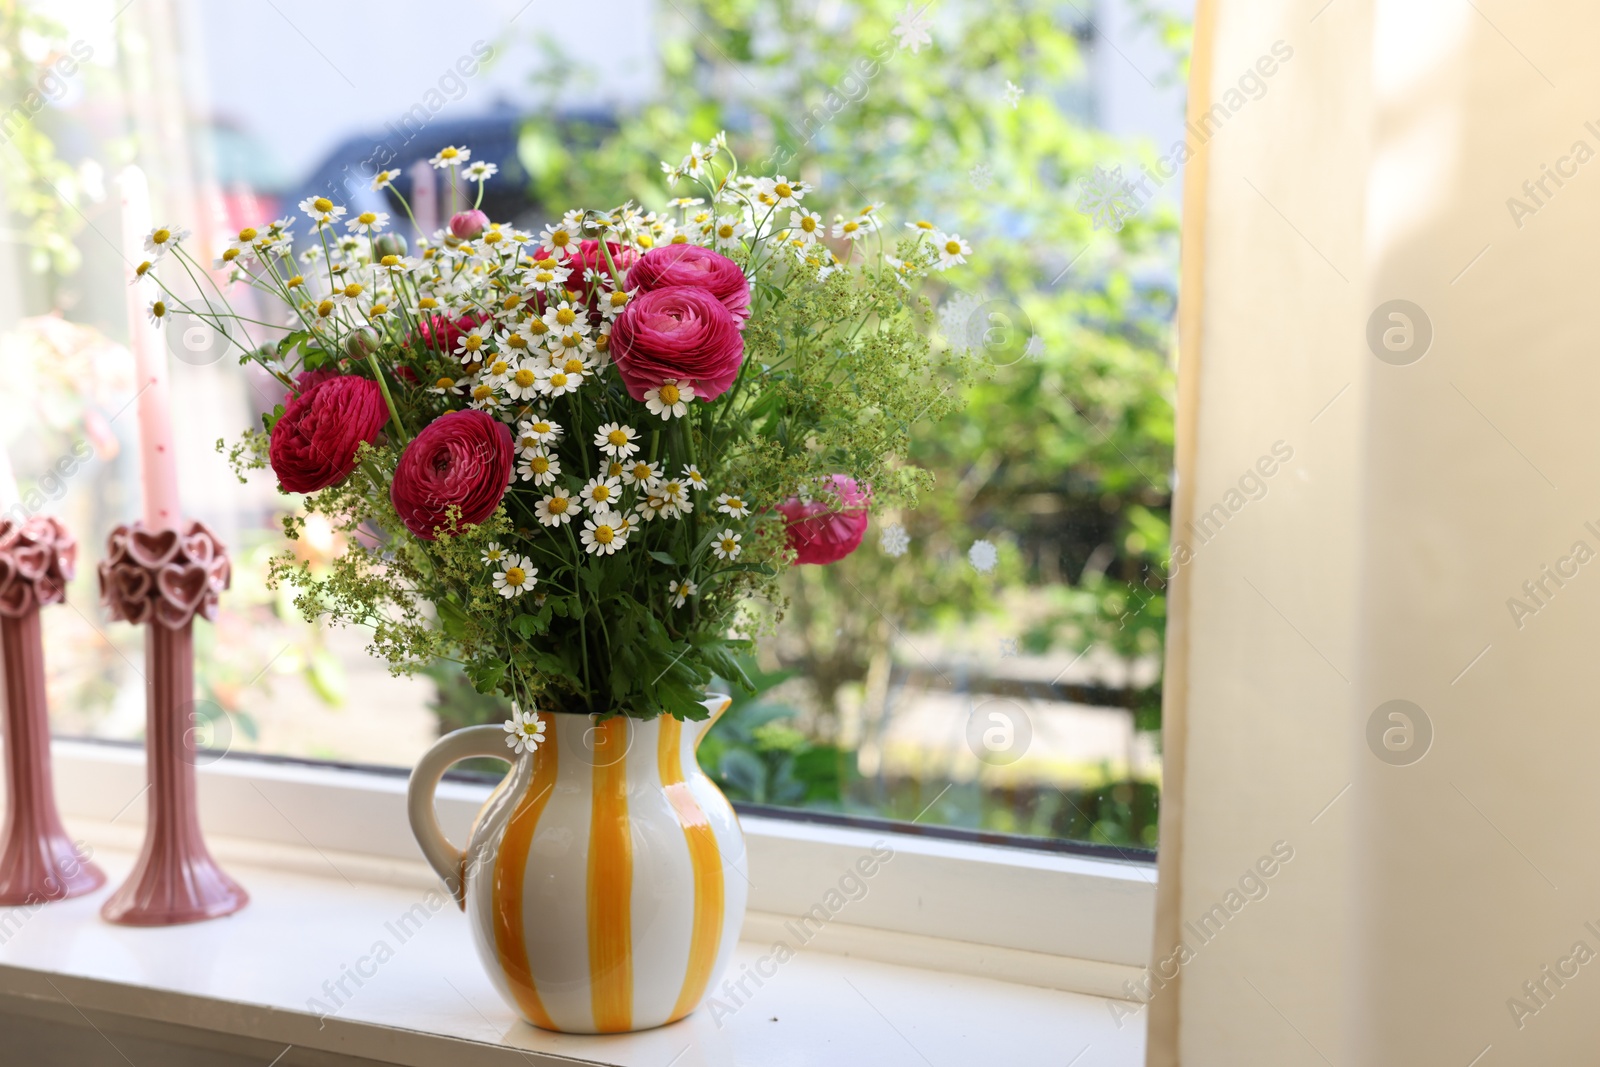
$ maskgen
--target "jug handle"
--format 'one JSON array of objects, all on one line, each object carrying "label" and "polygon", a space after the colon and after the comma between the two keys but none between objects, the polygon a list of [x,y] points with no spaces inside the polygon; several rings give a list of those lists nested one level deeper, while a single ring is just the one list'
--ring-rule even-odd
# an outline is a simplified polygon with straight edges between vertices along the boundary
[{"label": "jug handle", "polygon": [[449,841],[439,824],[434,804],[436,791],[444,773],[455,763],[473,757],[495,758],[511,764],[514,759],[504,740],[507,735],[501,725],[489,724],[460,729],[440,738],[419,760],[409,779],[407,798],[408,816],[413,833],[427,861],[463,906],[465,889],[463,876],[464,852]]}]

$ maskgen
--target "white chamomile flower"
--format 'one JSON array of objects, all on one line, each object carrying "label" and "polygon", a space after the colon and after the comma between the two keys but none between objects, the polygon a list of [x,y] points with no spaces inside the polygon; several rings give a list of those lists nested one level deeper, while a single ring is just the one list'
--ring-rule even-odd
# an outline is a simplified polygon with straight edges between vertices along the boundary
[{"label": "white chamomile flower", "polygon": [[401,176],[401,171],[397,169],[385,169],[379,171],[373,178],[370,185],[371,190],[377,191],[391,186],[395,178]]},{"label": "white chamomile flower", "polygon": [[579,494],[581,499],[592,510],[609,511],[619,499],[621,491],[620,478],[608,475],[596,476],[584,485]]},{"label": "white chamomile flower", "polygon": [[594,436],[594,444],[606,455],[621,459],[630,457],[639,450],[640,446],[636,443],[637,431],[628,426],[614,422],[601,425]]},{"label": "white chamomile flower", "polygon": [[483,182],[494,176],[499,169],[495,163],[480,160],[471,163],[463,170],[463,176],[470,181]]},{"label": "white chamomile flower", "polygon": [[545,739],[546,731],[546,724],[534,711],[515,712],[512,718],[504,722],[503,726],[506,733],[506,744],[518,755],[536,750]]},{"label": "white chamomile flower", "polygon": [[647,390],[645,394],[645,403],[648,411],[666,421],[675,416],[680,417],[684,416],[688,409],[688,404],[694,400],[696,395],[693,387],[686,383],[681,384],[676,380],[667,380],[657,387]]},{"label": "white chamomile flower", "polygon": [[535,451],[525,456],[517,471],[523,481],[531,480],[539,487],[553,484],[561,469],[559,459],[543,451]]},{"label": "white chamomile flower", "polygon": [[581,512],[582,508],[578,501],[569,496],[566,489],[557,487],[550,494],[540,499],[535,506],[535,511],[540,523],[546,526],[559,526],[570,522],[573,516]]},{"label": "white chamomile flower", "polygon": [[998,549],[993,543],[987,540],[981,539],[974,542],[970,548],[968,554],[969,563],[979,574],[988,574],[994,570],[998,562]]},{"label": "white chamomile flower", "polygon": [[693,503],[689,500],[688,486],[680,479],[658,479],[653,487],[653,493],[663,500],[662,509],[670,517],[676,517],[693,512]]},{"label": "white chamomile flower", "polygon": [[625,464],[621,476],[622,484],[628,486],[640,486],[647,489],[653,488],[653,484],[660,476],[661,470],[660,465],[640,459],[630,464]]},{"label": "white chamomile flower", "polygon": [[520,323],[514,326],[503,327],[496,333],[495,340],[497,347],[514,355],[526,355],[532,352],[535,346],[532,339]]},{"label": "white chamomile flower", "polygon": [[670,581],[668,585],[669,594],[673,599],[673,607],[682,607],[688,598],[697,595],[697,586],[692,580],[685,579]]},{"label": "white chamomile flower", "polygon": [[484,550],[482,557],[483,562],[488,565],[499,565],[509,557],[507,551],[497,542],[491,542]]},{"label": "white chamomile flower", "polygon": [[436,169],[460,167],[471,159],[471,149],[448,146],[429,159],[429,163]]},{"label": "white chamomile flower", "polygon": [[553,334],[562,335],[570,333],[587,334],[590,328],[587,319],[587,308],[574,305],[567,301],[563,301],[546,309],[542,318]]},{"label": "white chamomile flower", "polygon": [[559,367],[552,366],[539,371],[539,377],[535,387],[540,395],[558,397],[575,391],[582,382],[582,377],[570,374]]},{"label": "white chamomile flower", "polygon": [[485,354],[485,345],[493,338],[493,323],[483,323],[463,333],[456,341],[456,354],[463,364],[471,364],[481,361]]},{"label": "white chamomile flower", "polygon": [[599,310],[606,319],[614,319],[624,311],[635,292],[618,289],[613,289],[603,293],[599,301]]},{"label": "white chamomile flower", "polygon": [[797,207],[799,202],[810,189],[808,185],[802,181],[791,181],[780,175],[762,182],[761,191],[769,196],[774,206],[792,208]]},{"label": "white chamomile flower", "polygon": [[428,389],[429,393],[437,395],[462,395],[470,385],[469,379],[456,379],[448,377],[441,377]]},{"label": "white chamomile flower", "polygon": [[731,529],[724,529],[712,542],[712,552],[719,559],[727,561],[736,560],[742,551],[741,541],[743,536],[736,533]]},{"label": "white chamomile flower", "polygon": [[750,514],[749,503],[739,496],[724,493],[718,495],[716,499],[717,511],[728,515],[734,519],[742,519]]},{"label": "white chamomile flower", "polygon": [[626,541],[629,529],[626,519],[614,510],[592,510],[585,522],[579,538],[587,551],[592,554],[609,555],[618,550]]},{"label": "white chamomile flower", "polygon": [[716,218],[713,233],[715,247],[726,249],[739,247],[743,238],[751,232],[752,228],[740,215],[724,215]]},{"label": "white chamomile flower", "polygon": [[790,213],[790,232],[793,239],[806,246],[817,241],[826,232],[821,216],[815,212],[807,210],[797,210]]},{"label": "white chamomile flower", "polygon": [[653,521],[661,517],[667,506],[667,500],[662,496],[655,493],[648,493],[636,502],[635,511],[647,521]]},{"label": "white chamomile flower", "polygon": [[706,489],[708,485],[703,475],[695,464],[685,464],[681,476],[691,489],[698,491]]},{"label": "white chamomile flower", "polygon": [[358,282],[352,281],[337,287],[332,292],[333,297],[340,305],[357,305],[365,292],[365,286]]},{"label": "white chamomile flower", "polygon": [[145,309],[147,318],[152,325],[159,328],[163,326],[169,313],[169,309],[166,303],[160,299],[156,299],[147,304]]},{"label": "white chamomile flower", "polygon": [[190,236],[190,230],[176,228],[158,227],[151,230],[147,235],[144,241],[145,252],[152,253],[155,258],[159,258],[183,240]]},{"label": "white chamomile flower", "polygon": [[353,233],[369,234],[375,234],[382,231],[388,225],[389,215],[385,212],[370,212],[363,212],[346,223],[348,230]]},{"label": "white chamomile flower", "polygon": [[496,387],[505,387],[514,369],[514,364],[510,361],[497,354],[488,359],[481,371],[482,380]]},{"label": "white chamomile flower", "polygon": [[479,380],[470,390],[470,406],[477,409],[486,410],[492,410],[505,406],[505,398],[501,397],[495,387],[487,382]]},{"label": "white chamomile flower", "polygon": [[966,262],[965,257],[973,253],[972,247],[957,234],[935,234],[935,247],[939,256],[938,270],[944,270]]},{"label": "white chamomile flower", "polygon": [[898,523],[894,523],[884,527],[880,537],[880,547],[885,554],[895,558],[903,556],[909,548],[910,538],[903,526]]},{"label": "white chamomile flower", "polygon": [[845,218],[837,215],[832,228],[832,237],[854,241],[861,239],[866,233],[870,232],[861,218]]},{"label": "white chamomile flower", "polygon": [[576,228],[569,228],[564,225],[547,225],[538,237],[544,248],[548,249],[556,260],[563,261],[579,250],[579,239],[576,235]]},{"label": "white chamomile flower", "polygon": [[346,214],[346,208],[335,205],[329,198],[319,196],[307,198],[298,203],[299,208],[313,220],[317,228],[331,225]]},{"label": "white chamomile flower", "polygon": [[531,399],[539,393],[539,371],[534,361],[529,357],[511,365],[502,384],[506,391],[513,399],[522,400]]},{"label": "white chamomile flower", "polygon": [[563,431],[561,426],[543,417],[523,421],[518,425],[517,447],[526,450],[534,450],[558,440]]},{"label": "white chamomile flower", "polygon": [[136,285],[142,281],[149,279],[153,280],[155,276],[150,273],[154,265],[154,261],[150,260],[145,260],[138,264],[133,271],[129,283],[130,286]]},{"label": "white chamomile flower", "polygon": [[507,556],[505,569],[494,574],[494,589],[504,597],[511,598],[522,594],[536,585],[538,571],[527,557]]}]

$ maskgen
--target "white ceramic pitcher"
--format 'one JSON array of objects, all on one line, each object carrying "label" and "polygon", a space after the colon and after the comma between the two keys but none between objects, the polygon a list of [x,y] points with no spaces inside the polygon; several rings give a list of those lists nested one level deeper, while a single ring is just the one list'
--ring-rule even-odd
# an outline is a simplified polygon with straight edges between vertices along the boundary
[{"label": "white ceramic pitcher", "polygon": [[[726,965],[741,930],[747,896],[745,843],[735,813],[724,795],[699,767],[693,754],[700,738],[731,701],[718,695],[708,700],[709,719],[684,723],[665,715],[649,722],[617,717],[601,723],[589,715],[540,713],[547,734],[536,751],[513,757],[501,725],[470,727],[442,737],[420,760],[409,781],[409,820],[424,854],[466,911],[483,965],[506,1001],[528,1022],[545,1029],[575,1033],[607,1033],[647,1029],[679,1019],[694,1010]],[[501,758],[513,766],[479,811],[464,852],[450,843],[440,829],[434,809],[435,788],[449,766],[469,757]]]}]

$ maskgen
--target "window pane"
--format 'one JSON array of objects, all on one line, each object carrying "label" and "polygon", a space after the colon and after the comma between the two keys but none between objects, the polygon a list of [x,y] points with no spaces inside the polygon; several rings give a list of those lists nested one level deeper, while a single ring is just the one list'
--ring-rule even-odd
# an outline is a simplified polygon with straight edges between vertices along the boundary
[{"label": "window pane", "polygon": [[[24,487],[24,510],[61,514],[81,537],[83,565],[66,607],[46,612],[55,729],[64,734],[135,740],[143,734],[141,632],[103,618],[92,569],[111,527],[140,513],[127,280],[139,250],[124,247],[116,174],[131,161],[148,175],[156,219],[190,229],[202,260],[221,255],[238,228],[296,214],[309,195],[405,219],[399,200],[369,187],[373,171],[391,166],[426,231],[460,205],[420,161],[453,143],[500,167],[482,205],[492,217],[536,230],[573,205],[667,207],[661,165],[725,128],[746,169],[805,179],[825,220],[879,203],[894,229],[923,221],[966,240],[973,252],[928,288],[938,351],[975,364],[960,412],[914,430],[912,460],[933,474],[915,509],[875,510],[862,547],[833,566],[796,566],[786,575],[781,613],[748,669],[759,691],[742,693],[701,749],[701,760],[734,799],[1026,835],[1154,848],[1160,776],[1159,726],[1170,485],[1178,205],[1184,147],[1185,2],[1040,3],[750,2],[615,0],[583,8],[584,32],[549,33],[541,11],[517,1],[459,6],[446,21],[419,0],[388,5],[384,19],[311,1],[176,5],[173,14],[81,0],[19,5],[0,15],[8,51],[9,148],[0,156],[6,212],[0,426]],[[364,650],[371,634],[306,622],[267,577],[269,560],[286,550],[320,570],[339,554],[340,539],[317,518],[291,543],[281,524],[297,507],[264,471],[237,480],[222,447],[282,401],[285,390],[198,319],[167,324],[185,504],[232,548],[235,579],[215,625],[200,625],[199,731],[217,749],[407,766],[444,730],[505,717],[506,701],[480,695],[453,665],[399,678]],[[253,74],[249,57],[271,57],[282,78]]]}]

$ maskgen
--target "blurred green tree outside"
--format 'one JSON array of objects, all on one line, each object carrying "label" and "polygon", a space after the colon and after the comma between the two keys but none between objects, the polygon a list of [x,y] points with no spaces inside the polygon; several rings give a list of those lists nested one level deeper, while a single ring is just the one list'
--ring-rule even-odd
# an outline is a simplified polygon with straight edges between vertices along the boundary
[{"label": "blurred green tree outside", "polygon": [[[895,227],[919,218],[967,238],[977,251],[933,292],[945,345],[977,349],[987,366],[961,413],[918,434],[914,459],[937,474],[936,488],[911,512],[876,515],[864,548],[832,567],[796,567],[788,578],[789,605],[762,682],[804,696],[787,703],[770,691],[739,701],[700,750],[708,769],[735,799],[816,806],[1028,834],[1154,846],[1157,784],[1116,780],[1111,770],[1069,786],[864,776],[840,737],[840,715],[854,707],[867,734],[882,727],[906,634],[956,630],[975,619],[1008,619],[1025,653],[1097,648],[1128,661],[1161,662],[1173,435],[1173,332],[1177,246],[1176,212],[1158,203],[1101,228],[1075,206],[1079,182],[1104,165],[1150,158],[1148,148],[1093,129],[1084,44],[1093,29],[1075,4],[1024,0],[997,5],[961,0],[912,9],[884,0],[668,0],[659,10],[660,86],[656,97],[603,123],[558,118],[557,101],[600,73],[557,60],[531,75],[550,101],[522,130],[520,156],[539,204],[604,206],[631,200],[655,210],[688,191],[666,187],[658,160],[726,129],[745,169],[802,178],[818,187],[806,203],[828,216],[879,201]],[[1147,681],[1097,689],[1096,702],[1129,708],[1140,731],[1159,730],[1160,686]],[[1140,6],[1149,29],[1172,49],[1174,77],[1182,77],[1187,42],[1183,25]],[[968,564],[967,550],[980,537],[998,546],[998,564],[987,574]],[[897,558],[879,548],[882,530],[897,522],[909,535],[909,550]],[[914,14],[932,40],[916,44],[895,32]],[[897,673],[927,668],[913,654]]]}]

